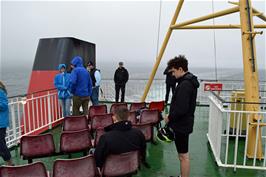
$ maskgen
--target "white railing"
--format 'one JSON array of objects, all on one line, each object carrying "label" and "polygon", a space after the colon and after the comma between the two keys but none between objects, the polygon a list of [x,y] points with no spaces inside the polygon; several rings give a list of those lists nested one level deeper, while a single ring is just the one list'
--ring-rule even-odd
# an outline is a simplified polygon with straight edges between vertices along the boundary
[{"label": "white railing", "polygon": [[25,96],[20,96],[12,98],[9,98],[9,112],[10,124],[7,130],[7,137],[6,137],[8,148],[18,144],[20,139],[22,135],[38,134],[48,129],[51,129],[54,124],[59,121],[62,120],[62,116],[61,109],[57,100],[57,93],[54,89],[49,91],[45,91],[32,94]]},{"label": "white railing", "polygon": [[[141,98],[145,87],[148,81],[147,79],[130,79],[126,86],[125,99],[125,101],[129,102],[140,101]],[[146,102],[155,101],[160,101],[165,99],[166,88],[165,81],[164,79],[155,79],[153,82],[149,92],[146,99]],[[114,81],[110,79],[106,80],[104,79],[101,84],[101,88],[103,92],[101,95],[101,101],[114,101],[115,99],[115,88]],[[236,90],[243,89],[243,81],[239,80],[234,81],[222,80],[221,81],[217,81],[217,82],[221,82],[223,85],[223,90]],[[209,105],[208,96],[208,92],[204,92],[204,83],[209,82],[211,81],[201,80],[200,81],[200,87],[198,90],[198,94],[197,101],[201,104]],[[260,85],[260,90],[264,90],[266,91],[266,82],[261,82]],[[266,92],[263,92],[262,91],[262,96],[266,98]],[[171,91],[170,90],[169,103],[170,101],[171,95]]]},{"label": "white railing", "polygon": [[[49,90],[47,91],[43,91],[25,96],[18,96],[9,98],[10,125],[7,131],[7,141],[8,147],[10,147],[18,144],[21,136],[31,134],[37,134],[50,128],[56,123],[62,119],[61,110],[57,100],[57,94],[56,90]],[[148,80],[142,79],[137,79],[135,80],[129,80],[126,89],[126,101],[129,102],[140,101],[144,88]],[[146,102],[164,100],[165,94],[165,80],[160,79],[158,80],[154,80],[146,101]],[[100,100],[103,101],[114,101],[115,96],[115,92],[113,80],[103,80],[101,86],[103,93]],[[208,93],[203,91],[203,86],[205,81],[201,81],[201,86],[199,89],[197,101],[201,104],[208,104],[206,100],[207,100]],[[232,88],[238,88],[243,83],[239,82],[234,82],[235,86]],[[225,84],[225,88],[229,87],[226,80]],[[171,96],[171,91],[170,93],[169,103]],[[231,84],[232,82],[227,81]]]},{"label": "white railing", "polygon": [[[265,107],[261,106],[262,110],[258,112],[247,111],[243,111],[243,104],[237,103],[225,103],[219,99],[217,95],[210,95],[209,98],[210,102],[209,107],[209,125],[207,137],[212,151],[218,166],[225,167],[231,167],[235,170],[238,168],[266,170],[266,131],[264,126],[266,122],[266,114]],[[250,132],[249,128],[252,123],[251,118],[258,117],[257,124],[254,124],[255,132],[255,138],[253,146],[255,156],[251,155],[250,158],[247,157],[248,153],[248,139]],[[257,157],[257,151],[260,147],[262,151],[263,157]],[[260,142],[258,137],[261,137],[261,145]],[[265,101],[265,98],[260,99]]]}]

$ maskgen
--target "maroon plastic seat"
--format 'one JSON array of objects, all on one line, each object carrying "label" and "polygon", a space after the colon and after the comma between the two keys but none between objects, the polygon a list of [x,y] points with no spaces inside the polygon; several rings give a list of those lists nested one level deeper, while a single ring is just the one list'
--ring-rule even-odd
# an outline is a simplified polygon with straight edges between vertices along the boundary
[{"label": "maroon plastic seat", "polygon": [[63,127],[63,131],[74,131],[88,129],[88,122],[86,116],[70,116],[72,117],[68,117],[64,118]]},{"label": "maroon plastic seat", "polygon": [[103,128],[112,124],[113,124],[112,114],[106,114],[102,115],[96,115],[92,117],[91,124],[91,128],[93,131],[97,129],[102,127]]},{"label": "maroon plastic seat", "polygon": [[144,102],[139,102],[137,103],[132,103],[130,106],[130,111],[136,111],[142,108],[146,107],[146,103]]},{"label": "maroon plastic seat", "polygon": [[138,169],[139,165],[139,158],[138,151],[131,151],[133,152],[129,152],[116,155],[109,155],[106,160],[103,166],[102,173],[104,176],[113,177],[117,176],[128,175],[136,173]]},{"label": "maroon plastic seat", "polygon": [[91,155],[80,158],[72,159],[60,159],[55,161],[53,169],[53,177],[95,177],[97,173],[97,170],[94,158],[92,155]]},{"label": "maroon plastic seat", "polygon": [[96,147],[97,143],[98,143],[101,136],[105,133],[104,128],[98,128],[97,130],[96,128],[95,138],[93,142],[94,147]]},{"label": "maroon plastic seat", "polygon": [[134,124],[133,127],[134,128],[138,129],[144,134],[145,138],[145,139],[147,142],[152,141],[153,143],[153,128],[152,124],[148,123],[146,124]]},{"label": "maroon plastic seat", "polygon": [[107,114],[107,106],[105,105],[93,105],[89,107],[89,117],[90,119],[94,116],[96,115]]},{"label": "maroon plastic seat", "polygon": [[55,152],[55,147],[52,134],[44,134],[42,135],[23,136],[22,136],[21,140],[20,151],[21,155],[23,158],[24,159],[28,159],[28,162],[31,163],[34,158],[44,157],[53,155]]},{"label": "maroon plastic seat", "polygon": [[134,111],[130,111],[129,114],[128,121],[131,121],[132,124],[136,124],[137,122],[136,116],[136,112]]},{"label": "maroon plastic seat", "polygon": [[17,166],[4,166],[0,167],[0,176],[3,177],[48,177],[46,169],[43,163],[41,162],[36,162],[34,163],[25,165]]},{"label": "maroon plastic seat", "polygon": [[111,105],[110,112],[111,113],[113,114],[116,109],[120,108],[124,108],[129,109],[127,107],[127,103],[115,103]]},{"label": "maroon plastic seat", "polygon": [[62,132],[60,139],[60,151],[64,153],[80,152],[81,151],[87,152],[92,146],[91,141],[90,135],[88,130],[86,128],[85,130],[73,131]]},{"label": "maroon plastic seat", "polygon": [[160,111],[158,112],[163,112],[164,110],[164,101],[153,101],[155,102],[150,102],[149,105],[149,109],[151,110],[155,110],[153,109]]},{"label": "maroon plastic seat", "polygon": [[140,115],[140,123],[143,124],[150,123],[154,125],[158,123],[159,121],[159,114],[158,110],[143,110]]}]

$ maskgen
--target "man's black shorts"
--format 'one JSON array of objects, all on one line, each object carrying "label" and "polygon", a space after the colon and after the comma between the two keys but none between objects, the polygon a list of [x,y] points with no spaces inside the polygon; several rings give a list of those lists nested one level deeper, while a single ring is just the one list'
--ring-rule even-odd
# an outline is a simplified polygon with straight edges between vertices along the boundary
[{"label": "man's black shorts", "polygon": [[175,142],[176,148],[178,153],[188,153],[189,139],[189,134],[182,134],[184,133],[175,132]]}]

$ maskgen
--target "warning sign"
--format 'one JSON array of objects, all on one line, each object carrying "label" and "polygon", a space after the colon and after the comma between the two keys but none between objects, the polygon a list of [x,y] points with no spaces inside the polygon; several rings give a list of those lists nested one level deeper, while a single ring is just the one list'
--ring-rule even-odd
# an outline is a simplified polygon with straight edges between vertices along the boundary
[{"label": "warning sign", "polygon": [[221,91],[222,89],[222,85],[223,87],[222,83],[204,83],[204,91]]}]

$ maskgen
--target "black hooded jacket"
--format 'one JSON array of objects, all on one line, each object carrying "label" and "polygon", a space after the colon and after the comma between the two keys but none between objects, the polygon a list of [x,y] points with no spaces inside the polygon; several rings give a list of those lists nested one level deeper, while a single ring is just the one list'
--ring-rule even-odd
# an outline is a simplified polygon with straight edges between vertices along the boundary
[{"label": "black hooded jacket", "polygon": [[166,82],[165,80],[166,84],[175,86],[177,81],[177,80],[172,74],[172,72],[169,72],[169,67],[167,67],[164,72],[163,74],[166,75]]},{"label": "black hooded jacket", "polygon": [[134,128],[133,129],[130,121],[120,121],[105,128],[106,133],[101,136],[96,148],[94,155],[96,160],[96,166],[101,168],[103,165],[107,156],[110,154],[119,154],[132,151],[139,150],[139,151],[141,155],[142,161],[145,161],[146,151],[146,145],[145,138],[143,134],[140,130]]},{"label": "black hooded jacket", "polygon": [[129,78],[129,75],[127,69],[126,70],[123,66],[122,68],[117,68],[114,75],[114,80],[115,84],[120,85],[125,85],[127,82]]},{"label": "black hooded jacket", "polygon": [[188,134],[193,132],[194,119],[194,114],[196,106],[197,90],[199,87],[199,83],[196,76],[188,72],[185,75],[177,80],[178,84],[175,89],[174,95],[173,95],[170,107],[170,110],[168,118],[169,118],[169,125],[174,131],[185,134]]}]

